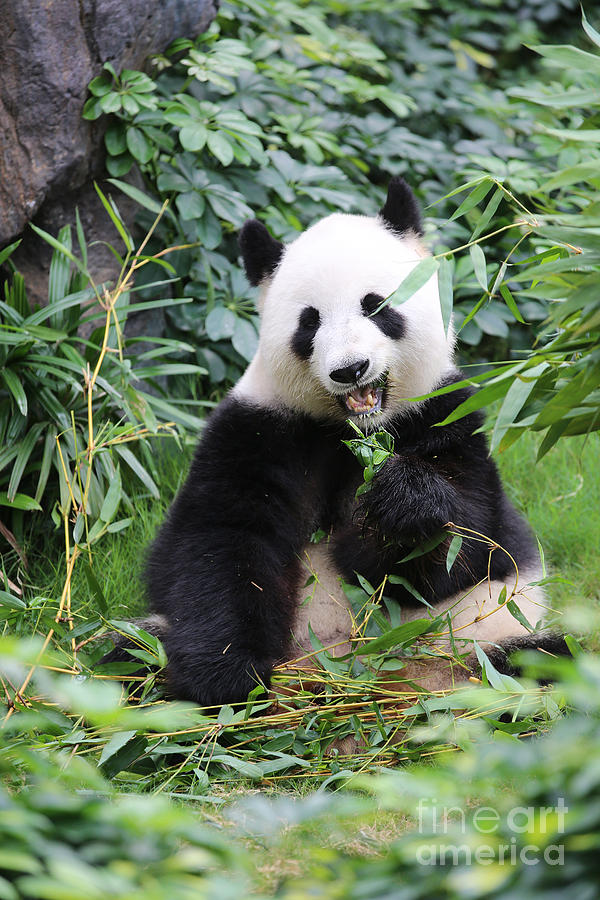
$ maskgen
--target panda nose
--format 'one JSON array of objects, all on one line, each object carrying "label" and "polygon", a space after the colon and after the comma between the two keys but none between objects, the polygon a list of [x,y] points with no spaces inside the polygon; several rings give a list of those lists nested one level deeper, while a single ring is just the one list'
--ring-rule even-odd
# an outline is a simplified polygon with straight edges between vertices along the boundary
[{"label": "panda nose", "polygon": [[329,373],[329,377],[334,381],[343,384],[357,383],[369,368],[370,362],[367,358],[367,360],[358,360],[345,367],[334,370]]}]

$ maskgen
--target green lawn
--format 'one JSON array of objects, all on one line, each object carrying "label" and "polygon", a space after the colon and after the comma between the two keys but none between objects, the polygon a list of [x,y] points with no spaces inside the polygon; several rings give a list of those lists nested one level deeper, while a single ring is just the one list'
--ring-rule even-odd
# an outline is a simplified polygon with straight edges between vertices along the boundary
[{"label": "green lawn", "polygon": [[600,595],[600,435],[593,434],[586,438],[570,438],[562,440],[537,464],[536,457],[539,440],[531,434],[527,434],[497,458],[509,495],[528,519],[543,548],[549,573],[566,579],[568,583],[556,583],[548,586],[548,592],[555,608],[587,607],[593,602],[597,607]]}]

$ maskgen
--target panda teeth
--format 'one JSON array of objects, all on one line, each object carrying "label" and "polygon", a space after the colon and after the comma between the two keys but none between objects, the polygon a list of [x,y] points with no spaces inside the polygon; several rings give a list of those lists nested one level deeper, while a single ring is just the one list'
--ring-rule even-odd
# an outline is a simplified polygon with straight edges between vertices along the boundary
[{"label": "panda teeth", "polygon": [[346,396],[345,401],[347,408],[352,412],[356,414],[362,414],[369,413],[376,407],[378,400],[378,393],[376,388],[371,388],[365,392],[358,390],[352,392]]}]

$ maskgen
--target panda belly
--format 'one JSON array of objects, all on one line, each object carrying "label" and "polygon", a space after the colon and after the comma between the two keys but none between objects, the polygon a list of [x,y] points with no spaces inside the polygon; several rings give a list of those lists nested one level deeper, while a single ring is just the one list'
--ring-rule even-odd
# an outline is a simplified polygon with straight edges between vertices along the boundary
[{"label": "panda belly", "polygon": [[[524,617],[534,627],[544,616],[547,606],[543,588],[533,583],[542,579],[542,571],[535,566],[519,573],[518,584],[515,576],[499,581],[486,581],[451,597],[443,598],[430,609],[423,607],[408,607],[402,611],[402,623],[450,612],[453,638],[459,653],[471,653],[474,640],[484,647],[511,641],[529,634],[528,630],[511,614],[506,605],[497,603],[502,591],[506,586],[506,596],[513,597]],[[360,624],[356,622],[348,599],[342,590],[340,577],[327,544],[308,544],[300,555],[303,573],[297,599],[297,613],[292,631],[291,658],[298,658],[314,651],[310,636],[310,629],[333,656],[341,656],[351,651],[353,639],[359,636]],[[439,660],[404,660],[397,676],[416,682],[428,690],[446,690],[465,680],[472,673],[453,661],[449,634],[445,627],[432,645],[440,652]]]},{"label": "panda belly", "polygon": [[302,573],[300,581],[301,585],[297,597],[297,611],[292,633],[293,637],[291,651],[294,656],[312,652],[314,648],[310,639],[309,624],[311,630],[333,656],[342,656],[350,650],[350,639],[354,634],[354,621],[349,602],[341,587],[340,577],[330,553],[329,545],[324,543],[306,545],[300,556]]}]

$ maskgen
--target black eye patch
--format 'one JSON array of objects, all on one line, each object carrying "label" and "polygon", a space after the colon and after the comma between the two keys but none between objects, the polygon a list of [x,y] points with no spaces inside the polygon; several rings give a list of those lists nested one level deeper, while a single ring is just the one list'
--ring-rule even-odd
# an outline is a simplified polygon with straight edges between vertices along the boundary
[{"label": "black eye patch", "polygon": [[315,336],[320,324],[320,315],[316,308],[309,306],[304,309],[300,315],[297,327],[291,342],[292,351],[300,358],[304,360],[308,360],[312,354],[314,341]]},{"label": "black eye patch", "polygon": [[388,304],[377,312],[378,307],[383,303],[385,298],[375,293],[368,293],[361,301],[361,307],[364,315],[371,318],[384,335],[392,339],[400,339],[405,335],[406,331],[405,317],[400,312],[393,308]]}]

